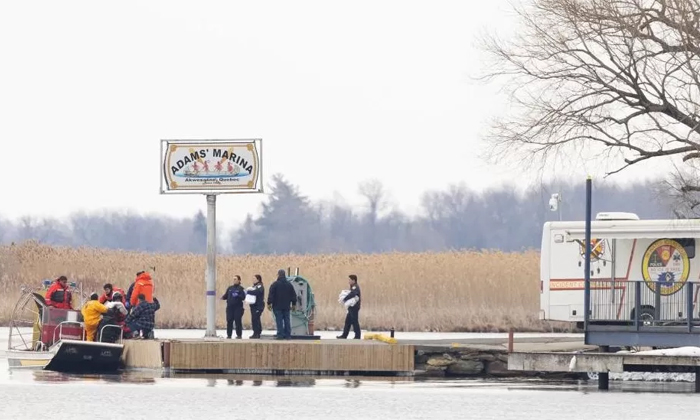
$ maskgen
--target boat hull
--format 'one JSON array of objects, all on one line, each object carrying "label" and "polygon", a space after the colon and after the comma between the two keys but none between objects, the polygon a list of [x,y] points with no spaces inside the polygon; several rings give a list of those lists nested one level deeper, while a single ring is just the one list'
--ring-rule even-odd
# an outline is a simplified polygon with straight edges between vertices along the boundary
[{"label": "boat hull", "polygon": [[10,369],[43,369],[50,361],[54,354],[51,352],[19,351],[6,351],[6,355]]},{"label": "boat hull", "polygon": [[34,368],[67,373],[107,373],[116,371],[121,368],[121,356],[123,352],[123,344],[92,342],[76,340],[61,340],[45,352],[27,351],[11,351],[7,353],[8,363],[11,368]]}]

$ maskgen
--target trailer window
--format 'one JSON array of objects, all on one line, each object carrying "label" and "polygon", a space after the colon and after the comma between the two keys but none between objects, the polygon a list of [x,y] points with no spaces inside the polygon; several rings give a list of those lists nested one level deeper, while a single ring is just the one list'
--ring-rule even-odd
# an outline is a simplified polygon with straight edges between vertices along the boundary
[{"label": "trailer window", "polygon": [[686,252],[689,259],[693,259],[695,255],[695,239],[693,238],[679,238],[673,240],[677,241],[684,248]]}]

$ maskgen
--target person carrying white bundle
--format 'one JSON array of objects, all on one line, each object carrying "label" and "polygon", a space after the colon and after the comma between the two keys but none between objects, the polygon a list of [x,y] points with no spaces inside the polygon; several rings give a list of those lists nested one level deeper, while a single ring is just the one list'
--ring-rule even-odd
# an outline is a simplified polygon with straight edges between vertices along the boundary
[{"label": "person carrying white bundle", "polygon": [[265,303],[264,299],[265,289],[263,284],[261,275],[255,273],[254,278],[254,284],[246,290],[246,301],[249,305],[251,310],[251,319],[253,334],[250,338],[255,339],[261,338],[262,326],[261,321],[261,317],[265,307]]},{"label": "person carrying white bundle", "polygon": [[359,286],[357,283],[357,276],[352,273],[349,277],[349,281],[350,289],[345,294],[346,290],[341,291],[339,298],[339,301],[344,304],[347,309],[347,313],[343,333],[336,338],[342,339],[346,339],[349,333],[350,327],[352,326],[354,334],[354,339],[361,339],[361,331],[359,323],[359,312],[361,305],[361,294]]}]

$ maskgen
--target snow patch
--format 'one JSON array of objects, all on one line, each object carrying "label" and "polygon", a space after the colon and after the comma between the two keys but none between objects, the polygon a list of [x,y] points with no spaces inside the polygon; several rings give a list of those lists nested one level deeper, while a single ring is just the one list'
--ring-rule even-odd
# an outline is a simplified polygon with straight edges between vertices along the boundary
[{"label": "snow patch", "polygon": [[[681,373],[659,372],[629,372],[617,373],[609,372],[609,380],[626,381],[641,381],[664,382],[695,382],[695,373]],[[645,355],[668,356],[679,356],[700,357],[700,347],[688,346],[683,347],[653,350],[635,351],[620,350],[616,353],[621,353]]]},{"label": "snow patch", "polygon": [[677,373],[655,372],[629,372],[617,373],[609,372],[609,379],[615,381],[637,381],[660,382],[695,382],[695,373]]}]

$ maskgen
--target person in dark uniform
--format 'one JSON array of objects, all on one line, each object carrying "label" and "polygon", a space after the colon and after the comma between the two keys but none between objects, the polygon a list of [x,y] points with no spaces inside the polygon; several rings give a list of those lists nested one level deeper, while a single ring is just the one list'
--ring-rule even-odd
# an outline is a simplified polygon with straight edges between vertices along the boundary
[{"label": "person in dark uniform", "polygon": [[267,300],[268,308],[273,312],[277,329],[276,339],[291,339],[290,306],[291,304],[291,310],[296,310],[297,295],[294,287],[287,279],[285,270],[279,269],[276,281],[271,284],[269,291]]},{"label": "person in dark uniform", "polygon": [[264,295],[265,291],[264,284],[263,286],[261,275],[255,273],[254,278],[254,284],[246,290],[247,295],[252,295],[256,297],[255,303],[250,303],[251,319],[253,334],[250,338],[255,339],[260,339],[262,330],[261,317],[265,307]]},{"label": "person in dark uniform", "polygon": [[353,274],[349,274],[349,281],[350,291],[343,300],[345,302],[357,296],[358,301],[353,305],[348,307],[345,322],[343,333],[336,338],[343,339],[347,339],[351,325],[354,333],[354,339],[361,339],[359,319],[359,313],[361,305],[361,292],[357,280],[357,276]]},{"label": "person in dark uniform", "polygon": [[227,301],[226,313],[227,327],[227,338],[231,340],[233,328],[235,323],[236,336],[237,340],[242,338],[242,318],[244,311],[244,306],[243,306],[246,293],[244,289],[240,284],[242,279],[237,274],[234,278],[233,285],[229,286],[221,299]]}]

